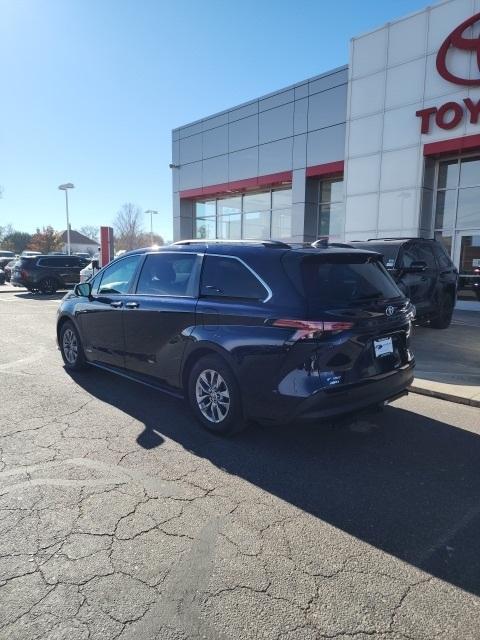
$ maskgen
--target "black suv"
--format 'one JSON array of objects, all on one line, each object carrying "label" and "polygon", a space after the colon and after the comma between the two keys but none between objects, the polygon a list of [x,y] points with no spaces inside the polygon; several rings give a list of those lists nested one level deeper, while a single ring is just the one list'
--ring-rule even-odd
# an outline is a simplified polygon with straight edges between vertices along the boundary
[{"label": "black suv", "polygon": [[51,294],[60,289],[66,289],[72,287],[80,281],[80,271],[88,264],[89,260],[78,256],[58,255],[42,255],[31,257],[20,257],[13,267],[11,274],[11,285],[19,287],[24,287],[31,291],[39,291],[46,294]]},{"label": "black suv", "polygon": [[458,281],[458,271],[447,254],[442,244],[432,239],[416,238],[384,238],[365,241],[355,241],[351,243],[352,247],[379,252],[382,256],[385,266],[394,279],[401,290],[415,306],[417,320],[421,323],[427,323],[432,327],[438,329],[446,329],[450,324],[456,300]]},{"label": "black suv", "polygon": [[298,417],[321,418],[378,405],[405,393],[412,380],[414,361],[408,346],[413,308],[386,271],[379,254],[347,248],[321,247],[298,247],[278,242],[219,242],[185,241],[155,250],[147,249],[127,253],[102,269],[91,281],[80,284],[65,296],[58,310],[57,338],[66,368],[76,371],[89,363],[136,380],[172,394],[187,398],[198,420],[211,431],[227,433],[237,429],[250,417],[261,422],[283,422]]}]

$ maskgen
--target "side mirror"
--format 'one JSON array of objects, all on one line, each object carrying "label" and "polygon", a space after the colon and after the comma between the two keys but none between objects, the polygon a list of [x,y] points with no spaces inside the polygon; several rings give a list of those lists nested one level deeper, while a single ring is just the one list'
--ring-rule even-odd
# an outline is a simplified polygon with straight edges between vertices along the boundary
[{"label": "side mirror", "polygon": [[74,291],[75,295],[79,297],[90,297],[92,288],[90,283],[88,282],[83,282],[85,283],[80,283],[75,286]]},{"label": "side mirror", "polygon": [[427,268],[428,266],[426,262],[422,261],[413,261],[410,266],[403,270],[407,273],[419,273],[424,272]]}]

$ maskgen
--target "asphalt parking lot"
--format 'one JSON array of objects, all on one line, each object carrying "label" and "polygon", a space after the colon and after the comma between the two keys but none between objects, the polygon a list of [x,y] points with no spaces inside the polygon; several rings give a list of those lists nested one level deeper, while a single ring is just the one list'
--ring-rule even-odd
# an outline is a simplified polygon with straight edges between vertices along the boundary
[{"label": "asphalt parking lot", "polygon": [[280,428],[252,428],[228,441],[201,432],[184,404],[98,370],[68,376],[55,346],[55,314],[60,296],[47,298],[23,293],[4,293],[0,297],[0,639],[126,640],[247,639],[311,640],[315,638],[370,639],[479,639],[480,624],[480,410],[413,394],[392,404],[381,413],[330,427],[296,424]]}]

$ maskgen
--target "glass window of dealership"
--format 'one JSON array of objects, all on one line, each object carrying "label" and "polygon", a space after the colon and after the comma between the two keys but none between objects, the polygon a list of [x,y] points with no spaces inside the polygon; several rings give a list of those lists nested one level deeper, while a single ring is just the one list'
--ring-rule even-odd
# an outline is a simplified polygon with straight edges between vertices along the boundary
[{"label": "glass window of dealership", "polygon": [[460,272],[459,295],[460,300],[471,301],[480,300],[480,155],[462,155],[437,161],[435,168],[435,192],[433,224],[435,238],[444,245]]},{"label": "glass window of dealership", "polygon": [[[288,187],[271,189],[196,201],[194,231],[195,237],[201,239],[223,239],[236,240],[243,239],[254,240],[258,239],[289,240],[294,234],[292,212],[292,188]],[[315,222],[316,236],[339,239],[342,235],[345,212],[343,193],[343,178],[338,177],[316,181],[314,190],[315,196]]]}]

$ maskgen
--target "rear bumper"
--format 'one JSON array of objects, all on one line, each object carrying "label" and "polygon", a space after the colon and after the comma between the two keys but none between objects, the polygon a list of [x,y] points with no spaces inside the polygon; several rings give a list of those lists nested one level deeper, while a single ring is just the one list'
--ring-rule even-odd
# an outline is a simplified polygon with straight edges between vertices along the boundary
[{"label": "rear bumper", "polygon": [[[316,420],[349,414],[387,401],[406,394],[414,378],[414,361],[398,369],[355,384],[336,387],[320,390],[303,399],[283,396],[277,399],[275,415],[258,418],[263,421],[284,423],[297,419]],[[281,412],[277,411],[281,406]]]},{"label": "rear bumper", "polygon": [[318,393],[301,403],[293,417],[299,417],[307,419],[312,419],[332,417],[349,413],[396,398],[404,394],[412,383],[414,378],[414,366],[410,364],[400,369],[380,377],[354,385],[349,388],[332,388]]}]

